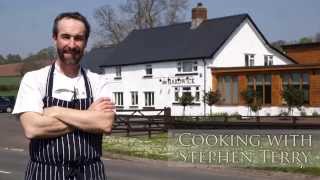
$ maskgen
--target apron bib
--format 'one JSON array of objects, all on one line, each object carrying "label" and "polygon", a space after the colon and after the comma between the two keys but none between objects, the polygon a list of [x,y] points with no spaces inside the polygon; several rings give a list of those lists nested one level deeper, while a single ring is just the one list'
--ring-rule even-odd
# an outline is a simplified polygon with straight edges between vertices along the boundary
[{"label": "apron bib", "polygon": [[[38,139],[31,139],[29,146],[30,161],[27,166],[25,177],[25,180],[106,180],[104,169],[104,166],[100,158],[102,154],[102,134],[95,134],[82,131],[83,130],[76,129],[76,130],[62,136],[54,138]],[[55,62],[51,67],[48,73],[45,98],[43,98],[44,108],[54,106],[83,110],[87,110],[93,101],[92,91],[90,83],[84,70],[81,67],[81,72],[84,78],[86,93],[87,98],[79,99],[75,97],[70,101],[62,100],[52,97],[52,91],[53,87]]]}]

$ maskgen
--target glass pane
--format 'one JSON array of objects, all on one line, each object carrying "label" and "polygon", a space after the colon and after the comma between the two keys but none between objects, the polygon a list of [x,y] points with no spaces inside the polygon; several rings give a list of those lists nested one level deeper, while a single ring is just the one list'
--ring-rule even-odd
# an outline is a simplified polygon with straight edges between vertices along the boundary
[{"label": "glass pane", "polygon": [[256,78],[256,85],[262,85],[263,84],[264,76],[262,75],[257,75]]},{"label": "glass pane", "polygon": [[306,73],[304,73],[302,74],[303,78],[303,84],[309,84],[309,75]]},{"label": "glass pane", "polygon": [[232,99],[233,97],[232,102],[234,104],[238,104],[238,98],[239,100],[238,93],[238,78],[237,77],[233,77],[233,94]]},{"label": "glass pane", "polygon": [[265,85],[265,91],[264,104],[271,104],[272,95],[271,91],[272,93],[271,86],[272,85]]},{"label": "glass pane", "polygon": [[227,104],[231,104],[231,78],[230,76],[226,76],[225,79],[225,98],[224,96],[225,100],[226,105]]},{"label": "glass pane", "polygon": [[257,85],[256,88],[257,102],[258,100],[263,101],[263,86],[261,85]]},{"label": "glass pane", "polygon": [[293,73],[292,76],[292,84],[300,84],[300,77],[301,77],[299,73]]},{"label": "glass pane", "polygon": [[254,82],[254,76],[248,76],[248,85],[253,86]]},{"label": "glass pane", "polygon": [[264,80],[265,84],[270,85],[271,85],[271,75],[265,75]]},{"label": "glass pane", "polygon": [[303,85],[304,100],[304,103],[309,104],[309,85]]},{"label": "glass pane", "polygon": [[285,85],[289,84],[289,80],[290,78],[289,74],[283,74],[281,75],[283,84]]}]

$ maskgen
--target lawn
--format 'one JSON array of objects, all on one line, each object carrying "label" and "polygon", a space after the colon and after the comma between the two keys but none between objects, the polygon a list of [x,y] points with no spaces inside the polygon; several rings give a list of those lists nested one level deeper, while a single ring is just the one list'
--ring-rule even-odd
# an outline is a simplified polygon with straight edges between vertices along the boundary
[{"label": "lawn", "polygon": [[0,89],[0,96],[16,96],[18,89],[20,83],[21,77],[17,76],[8,76],[6,77],[0,77],[0,85],[3,85],[8,86],[6,85],[12,86],[16,86],[17,88],[13,90],[5,91],[1,91]]},{"label": "lawn", "polygon": [[[105,136],[103,142],[103,150],[106,152],[127,155],[142,158],[170,161],[171,162],[176,160],[172,156],[172,148],[176,149],[170,141],[169,134],[165,133],[154,135],[149,139],[147,135],[144,136],[126,137],[115,135],[109,136]],[[283,167],[279,167],[273,166],[265,167],[257,165],[259,166],[252,166],[248,167],[242,166],[238,166],[241,168],[258,169],[275,171],[279,171],[295,173],[300,173],[309,174],[313,175],[320,176],[320,167]],[[317,147],[313,150],[318,149]]]}]

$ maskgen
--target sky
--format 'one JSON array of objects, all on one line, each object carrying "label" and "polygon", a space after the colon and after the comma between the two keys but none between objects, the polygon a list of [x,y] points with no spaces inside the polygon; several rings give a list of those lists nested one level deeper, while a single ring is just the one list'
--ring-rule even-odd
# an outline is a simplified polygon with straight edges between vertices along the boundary
[{"label": "sky", "polygon": [[[93,29],[97,28],[93,15],[95,9],[104,5],[117,6],[127,0],[56,0],[52,1],[46,0],[29,0],[25,1],[17,0],[0,0],[0,54],[5,56],[10,53],[15,54],[20,54],[23,58],[42,49],[53,45],[51,36],[53,19],[60,13],[67,11],[77,11],[87,17]],[[320,0],[189,0],[189,7],[186,11],[186,16],[185,21],[190,21],[191,15],[191,8],[196,6],[197,2],[202,2],[204,6],[208,9],[208,19],[244,13],[248,13],[269,42],[280,40],[292,41],[300,39],[301,37],[312,36],[320,31]],[[93,39],[89,38],[88,49],[92,47]]]}]

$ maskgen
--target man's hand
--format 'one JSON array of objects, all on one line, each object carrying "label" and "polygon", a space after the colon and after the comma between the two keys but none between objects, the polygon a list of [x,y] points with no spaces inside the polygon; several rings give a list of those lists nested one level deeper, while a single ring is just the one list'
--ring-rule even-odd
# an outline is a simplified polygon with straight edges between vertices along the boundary
[{"label": "man's hand", "polygon": [[106,97],[101,97],[103,98],[100,98],[92,103],[88,109],[88,110],[93,111],[109,112],[113,112],[115,108],[114,103],[112,103],[110,99]]}]

